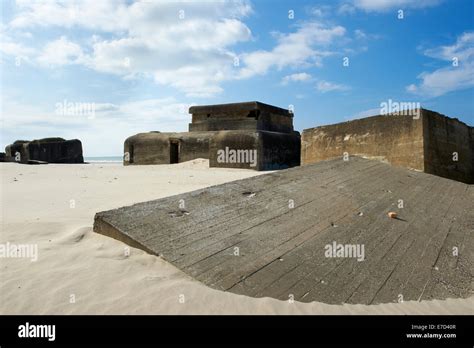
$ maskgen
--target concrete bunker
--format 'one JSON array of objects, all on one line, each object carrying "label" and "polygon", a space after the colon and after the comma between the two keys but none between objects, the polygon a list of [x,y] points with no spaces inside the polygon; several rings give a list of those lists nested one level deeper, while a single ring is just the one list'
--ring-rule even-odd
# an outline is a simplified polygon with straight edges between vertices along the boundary
[{"label": "concrete bunker", "polygon": [[[260,170],[281,169],[300,165],[300,133],[293,130],[293,114],[287,110],[258,102],[239,103],[198,106],[191,107],[189,111],[192,115],[192,120],[189,126],[189,132],[171,133],[151,132],[138,134],[127,138],[124,144],[124,165],[155,164],[170,164],[183,162],[198,158],[205,158],[210,160],[210,167],[246,168]],[[256,159],[251,161],[223,160],[219,154],[223,151],[247,152],[252,151],[251,155],[255,154]]]},{"label": "concrete bunker", "polygon": [[417,170],[470,184],[474,184],[474,128],[460,121],[426,109],[417,109],[403,114],[391,114],[374,116],[331,125],[317,127],[304,130],[302,134],[301,163],[304,165],[338,157],[342,157],[345,153],[384,161],[396,166]]},{"label": "concrete bunker", "polygon": [[8,162],[15,162],[27,164],[46,163],[83,163],[82,143],[79,139],[67,140],[62,138],[56,137],[54,138],[47,138],[29,141],[27,140],[18,140],[11,144],[6,146],[5,151],[5,160]]}]

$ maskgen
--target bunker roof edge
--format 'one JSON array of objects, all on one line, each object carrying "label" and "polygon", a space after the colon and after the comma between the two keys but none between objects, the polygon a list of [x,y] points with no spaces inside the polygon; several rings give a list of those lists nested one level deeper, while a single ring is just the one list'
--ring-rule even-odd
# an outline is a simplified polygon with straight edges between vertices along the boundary
[{"label": "bunker roof edge", "polygon": [[226,112],[239,111],[250,111],[255,110],[270,111],[284,116],[293,117],[293,113],[286,109],[263,103],[256,101],[249,102],[230,103],[222,104],[206,105],[192,106],[188,109],[190,114],[201,113]]}]

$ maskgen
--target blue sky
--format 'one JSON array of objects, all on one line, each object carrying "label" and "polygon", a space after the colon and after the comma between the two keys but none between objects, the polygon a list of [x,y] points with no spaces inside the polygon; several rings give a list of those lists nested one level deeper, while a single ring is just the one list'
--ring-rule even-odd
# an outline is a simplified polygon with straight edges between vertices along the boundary
[{"label": "blue sky", "polygon": [[[191,116],[186,112],[190,105],[225,103],[256,100],[286,108],[293,104],[296,130],[378,114],[382,103],[390,99],[396,102],[420,102],[421,106],[459,119],[472,126],[474,121],[474,2],[470,0],[423,0],[257,1],[163,1],[151,0],[139,2],[115,0],[55,1],[21,1],[2,1],[0,47],[2,128],[0,142],[2,148],[15,140],[58,136],[82,139],[85,156],[121,155],[125,137],[144,131],[186,131]],[[93,106],[93,111],[84,112],[83,106]],[[73,105],[65,113],[61,105]]]}]

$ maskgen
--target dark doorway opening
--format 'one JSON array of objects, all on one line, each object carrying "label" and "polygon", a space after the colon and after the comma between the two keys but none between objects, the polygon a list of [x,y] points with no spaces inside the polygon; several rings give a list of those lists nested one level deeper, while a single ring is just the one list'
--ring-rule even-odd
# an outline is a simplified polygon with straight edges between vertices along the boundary
[{"label": "dark doorway opening", "polygon": [[125,155],[129,157],[125,159],[127,162],[127,159],[130,164],[134,163],[134,145],[130,145],[129,148],[129,153]]},{"label": "dark doorway opening", "polygon": [[170,164],[179,163],[179,142],[177,141],[170,141]]},{"label": "dark doorway opening", "polygon": [[254,118],[256,120],[258,120],[260,114],[260,110],[251,110],[247,116],[247,117]]}]

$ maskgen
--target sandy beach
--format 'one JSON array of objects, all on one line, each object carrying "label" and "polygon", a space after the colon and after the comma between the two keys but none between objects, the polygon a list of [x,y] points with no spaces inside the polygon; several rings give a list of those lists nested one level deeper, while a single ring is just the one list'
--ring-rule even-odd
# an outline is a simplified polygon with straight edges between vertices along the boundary
[{"label": "sandy beach", "polygon": [[124,166],[118,163],[68,164],[55,164],[31,166],[12,163],[1,163],[1,225],[0,244],[33,244],[38,246],[38,261],[32,261],[27,258],[0,258],[0,314],[401,314],[474,314],[474,298],[439,301],[405,302],[367,306],[363,305],[329,305],[321,303],[291,303],[268,298],[252,298],[214,290],[192,279],[162,259],[137,249],[128,249],[126,244],[92,232],[94,213],[206,187],[265,173],[248,170],[216,168],[209,168],[208,161],[201,159],[174,165]]}]

